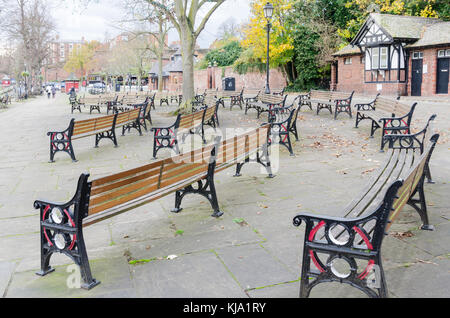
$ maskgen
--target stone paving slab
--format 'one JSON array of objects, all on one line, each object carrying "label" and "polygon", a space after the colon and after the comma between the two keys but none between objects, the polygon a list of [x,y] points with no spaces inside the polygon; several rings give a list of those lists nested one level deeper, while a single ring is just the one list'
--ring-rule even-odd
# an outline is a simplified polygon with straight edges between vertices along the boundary
[{"label": "stone paving slab", "polygon": [[[380,131],[376,131],[375,138],[369,138],[370,121],[362,122],[358,129],[353,128],[354,120],[343,115],[334,120],[325,111],[318,116],[305,108],[300,112],[298,124],[301,139],[293,143],[294,157],[283,147],[279,150],[279,160],[272,162],[276,177],[271,180],[258,164],[245,164],[241,177],[233,177],[234,167],[216,174],[215,178],[220,208],[225,214],[217,219],[211,217],[211,207],[205,198],[192,195],[183,199],[181,214],[170,213],[175,197],[171,195],[131,211],[86,228],[84,233],[93,275],[103,283],[89,291],[67,288],[71,260],[63,255],[53,255],[51,264],[57,270],[44,278],[34,275],[40,265],[38,211],[33,209],[33,201],[40,198],[61,202],[70,200],[74,193],[79,175],[87,171],[93,179],[152,162],[152,134],[149,130],[140,137],[136,131],[118,137],[119,147],[115,148],[110,141],[102,141],[99,148],[94,148],[94,137],[73,142],[78,162],[73,163],[67,154],[58,154],[54,164],[47,163],[49,142],[46,131],[66,128],[70,118],[85,119],[103,115],[83,113],[71,114],[66,95],[57,95],[57,99],[36,98],[0,111],[0,141],[3,151],[0,155],[0,286],[4,297],[298,297],[304,225],[297,228],[292,225],[292,216],[301,211],[332,215],[337,215],[367,181],[383,160],[384,154],[379,152]],[[448,271],[450,203],[449,197],[450,163],[449,155],[450,115],[447,102],[419,101],[414,117],[413,131],[421,129],[431,114],[438,113],[435,125],[441,135],[430,165],[435,184],[425,186],[430,219],[436,230],[432,232],[418,230],[420,218],[412,208],[406,206],[392,227],[383,244],[382,254],[390,297],[450,296]],[[259,121],[252,111],[246,117],[241,109],[219,108],[219,116],[222,129],[234,127],[255,127],[267,119],[264,113]],[[321,284],[313,289],[310,297],[367,297],[349,285]],[[173,123],[175,117],[168,115],[175,106],[152,109],[153,126],[162,126]],[[12,140],[5,128],[20,122],[22,128]],[[199,142],[198,138],[188,139],[186,147]],[[171,155],[169,150],[157,154],[160,159]],[[144,260],[144,264],[130,265],[128,261]],[[271,148],[273,157],[277,155],[276,148]],[[168,255],[176,255],[176,259],[168,260]]]}]

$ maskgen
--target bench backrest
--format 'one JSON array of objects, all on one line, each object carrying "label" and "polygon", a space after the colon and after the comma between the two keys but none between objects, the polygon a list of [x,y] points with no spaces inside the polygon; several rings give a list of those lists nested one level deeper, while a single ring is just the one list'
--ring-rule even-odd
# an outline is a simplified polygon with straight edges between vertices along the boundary
[{"label": "bench backrest", "polygon": [[386,230],[388,229],[401,210],[408,201],[408,200],[413,193],[419,183],[419,182],[423,182],[424,174],[424,170],[439,137],[439,135],[435,133],[431,138],[419,159],[412,166],[407,174],[404,178],[403,184],[397,192],[397,199],[395,199],[393,205],[393,209],[389,216],[389,221],[392,221],[387,224]]},{"label": "bench backrest", "polygon": [[340,99],[340,100],[345,99],[347,99],[352,98],[353,94],[353,92],[349,93],[350,92],[333,91],[330,92],[331,96],[331,99],[332,101]]},{"label": "bench backrest", "polygon": [[325,100],[330,101],[332,100],[331,92],[330,91],[318,90],[311,90],[310,94],[310,98],[313,99]]},{"label": "bench backrest", "polygon": [[[213,144],[197,150],[171,158],[161,160],[133,169],[91,181],[91,193],[90,194],[88,216],[92,216],[96,214],[112,208],[119,207],[117,211],[108,214],[108,217],[127,210],[124,204],[128,204],[133,207],[147,203],[183,187],[186,183],[190,183],[205,176],[207,172],[212,149],[216,146]],[[124,210],[119,209],[121,205]]]},{"label": "bench backrest", "polygon": [[138,106],[138,108],[128,111],[116,114],[110,115],[78,121],[74,121],[73,124],[70,135],[72,139],[77,139],[104,132],[137,120],[139,117],[141,109]]},{"label": "bench backrest", "polygon": [[131,122],[137,121],[141,113],[141,109],[142,108],[138,107],[129,111],[118,113],[116,118],[115,127],[119,127],[127,124]]},{"label": "bench backrest", "polygon": [[106,131],[111,130],[115,119],[117,115],[109,115],[105,116],[84,120],[74,122],[73,128],[71,136],[76,136],[76,138],[71,138],[74,139],[81,138]]},{"label": "bench backrest", "polygon": [[[216,138],[215,143],[203,147],[171,158],[164,159],[139,167],[97,179],[87,183],[86,195],[88,208],[84,215],[83,226],[89,225],[148,203],[183,188],[188,185],[205,178],[209,172],[213,173],[219,168],[221,170],[242,160],[250,153],[257,151],[258,147],[266,144],[269,125],[264,126],[220,142],[220,137]],[[82,189],[76,192],[82,192]]]},{"label": "bench backrest", "polygon": [[260,149],[268,143],[268,136],[270,129],[270,123],[240,135],[234,136],[223,141],[218,149],[216,156],[216,171],[220,171],[225,169],[230,166],[242,161],[246,158]]},{"label": "bench backrest", "polygon": [[399,101],[388,98],[379,96],[378,95],[374,103],[375,110],[379,110],[384,111],[388,113],[395,113],[396,104],[399,103],[397,102]]},{"label": "bench backrest", "polygon": [[258,96],[258,100],[264,103],[276,105],[278,105],[284,102],[287,96],[274,95],[268,94],[261,94]]},{"label": "bench backrest", "polygon": [[261,89],[248,88],[244,88],[243,90],[243,94],[248,95],[255,96],[256,94],[256,96],[260,94],[261,90]]},{"label": "bench backrest", "polygon": [[96,104],[100,102],[100,96],[81,96],[79,100],[79,102],[83,104],[87,104],[91,103]]},{"label": "bench backrest", "polygon": [[240,91],[237,90],[233,91],[218,91],[216,94],[217,97],[219,98],[235,96],[238,96],[242,94],[242,90]]},{"label": "bench backrest", "polygon": [[174,127],[180,131],[189,130],[201,123],[205,110],[206,109],[202,109],[200,110],[195,112],[191,114],[188,114],[178,115],[176,127]]}]

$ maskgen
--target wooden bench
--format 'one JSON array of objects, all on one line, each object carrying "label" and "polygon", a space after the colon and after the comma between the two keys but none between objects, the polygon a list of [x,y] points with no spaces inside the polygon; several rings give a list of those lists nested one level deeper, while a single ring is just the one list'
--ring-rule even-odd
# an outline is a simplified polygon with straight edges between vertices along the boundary
[{"label": "wooden bench", "polygon": [[[132,169],[92,180],[89,180],[89,174],[81,174],[78,180],[77,188],[74,196],[70,201],[61,204],[43,200],[36,200],[33,207],[40,210],[40,233],[41,269],[37,274],[43,276],[54,271],[50,264],[50,259],[53,253],[61,253],[71,258],[80,268],[82,283],[81,288],[90,289],[101,283],[92,277],[86,246],[83,234],[83,228],[125,212],[127,212],[175,192],[175,208],[171,211],[176,212],[181,211],[181,201],[186,194],[199,194],[205,197],[210,203],[213,210],[212,217],[220,217],[223,213],[219,207],[214,181],[214,174],[236,164],[236,175],[238,175],[243,164],[250,162],[250,157],[262,151],[264,156],[257,156],[259,161],[267,170],[270,176],[272,176],[267,149],[267,139],[269,126],[267,125],[221,141],[217,136],[214,143],[178,156],[158,161]],[[192,184],[199,184],[194,188]]]},{"label": "wooden bench", "polygon": [[[147,96],[146,96],[143,102],[139,104],[134,104],[129,106],[134,109],[139,108],[140,110],[139,120],[135,121],[132,121],[125,125],[123,127],[122,135],[124,134],[125,130],[126,130],[130,131],[132,128],[137,129],[141,136],[142,132],[140,127],[144,128],[147,133],[147,130],[148,132],[146,120],[147,121],[152,125],[151,113],[151,103],[148,101],[151,101],[151,97]],[[137,101],[141,101],[142,97]]]},{"label": "wooden bench", "polygon": [[183,99],[183,95],[181,90],[177,90],[175,91],[169,91],[168,93],[168,97],[171,105],[173,101],[174,102],[178,104],[178,106],[181,105]]},{"label": "wooden bench", "polygon": [[284,96],[268,94],[263,94],[259,94],[255,99],[251,100],[247,100],[246,104],[245,113],[246,115],[249,109],[255,109],[257,112],[257,118],[259,118],[261,113],[266,112],[270,112],[272,108],[283,108],[287,97],[287,95]]},{"label": "wooden bench", "polygon": [[172,150],[176,153],[181,153],[178,146],[180,135],[183,142],[184,142],[186,136],[190,134],[198,134],[202,139],[203,143],[206,143],[204,131],[204,127],[208,125],[216,129],[215,118],[217,110],[217,106],[213,107],[205,107],[190,114],[178,114],[174,123],[167,127],[155,127],[151,129],[154,133],[153,150],[153,158],[156,159],[157,152],[161,149],[168,148]]},{"label": "wooden bench", "polygon": [[170,106],[169,101],[169,92],[167,91],[157,91],[155,92],[154,103],[159,102],[159,106],[161,106],[164,104],[166,104],[168,106]]},{"label": "wooden bench", "polygon": [[[297,142],[299,140],[297,127],[297,123],[298,113],[300,109],[300,106],[295,107],[294,108],[292,104],[289,108],[289,115],[284,119],[285,116],[281,116],[277,115],[272,116],[270,121],[271,128],[270,132],[269,145],[280,144],[286,147],[289,151],[291,156],[294,156],[293,148],[292,147],[290,134],[293,134]],[[280,113],[280,110],[272,110],[276,113]],[[283,109],[281,110],[284,112],[287,110]]]},{"label": "wooden bench", "polygon": [[[115,131],[116,128],[124,126],[134,121],[137,122],[141,119],[139,116],[141,112],[141,108],[137,108],[126,112],[78,121],[72,118],[67,129],[60,131],[53,131],[46,133],[50,138],[50,162],[54,162],[54,155],[58,152],[67,152],[75,163],[76,161],[72,141],[78,139],[90,136],[95,135],[95,147],[98,147],[99,140],[106,138],[112,140],[115,146],[118,147]],[[135,127],[139,132],[142,135],[139,124]],[[122,135],[125,133],[123,128]]]},{"label": "wooden bench", "polygon": [[261,92],[261,89],[250,89],[244,88],[243,98],[244,100],[244,104],[247,105],[247,103],[252,102],[256,102],[258,97]]},{"label": "wooden bench", "polygon": [[411,107],[400,102],[397,97],[396,101],[385,97],[381,97],[378,93],[374,100],[368,103],[364,103],[356,104],[357,111],[355,124],[355,128],[358,128],[359,123],[363,120],[368,119],[371,121],[371,128],[370,137],[373,138],[374,133],[378,128],[382,128],[381,147],[382,151],[384,147],[383,136],[387,134],[410,134],[410,126],[413,114],[417,103],[413,103]]},{"label": "wooden bench", "polygon": [[432,230],[428,217],[424,189],[424,179],[429,173],[429,161],[438,138],[438,134],[432,135],[431,129],[427,129],[429,124],[436,116],[432,116],[423,131],[413,135],[387,135],[390,140],[390,150],[386,154],[385,161],[363,189],[336,217],[326,216],[308,213],[301,213],[294,217],[293,222],[295,226],[299,226],[303,220],[306,225],[303,250],[300,291],[300,297],[308,297],[312,288],[320,283],[329,282],[337,282],[349,284],[364,292],[371,297],[387,297],[388,292],[382,267],[381,252],[382,241],[392,223],[406,204],[410,205],[419,213],[422,223],[421,229]]},{"label": "wooden bench", "polygon": [[80,96],[78,100],[78,104],[87,107],[89,107],[90,111],[90,114],[92,114],[92,110],[97,110],[99,114],[100,113],[101,97],[100,95],[95,95],[97,96]]},{"label": "wooden bench", "polygon": [[233,106],[238,106],[242,109],[243,109],[242,105],[244,101],[243,98],[243,93],[244,89],[243,89],[239,91],[219,91],[216,93],[216,97],[217,97],[220,104],[224,107],[225,107],[225,99],[229,99],[230,101],[230,110],[231,110]]},{"label": "wooden bench", "polygon": [[301,101],[301,105],[308,105],[312,109],[312,104],[316,104],[316,114],[319,114],[320,110],[324,109],[328,109],[331,115],[333,112],[332,108],[334,107],[334,119],[336,119],[339,113],[343,112],[348,114],[351,119],[352,117],[351,104],[354,91],[350,93],[346,92],[331,91],[317,90],[312,90],[307,94],[302,94]]}]

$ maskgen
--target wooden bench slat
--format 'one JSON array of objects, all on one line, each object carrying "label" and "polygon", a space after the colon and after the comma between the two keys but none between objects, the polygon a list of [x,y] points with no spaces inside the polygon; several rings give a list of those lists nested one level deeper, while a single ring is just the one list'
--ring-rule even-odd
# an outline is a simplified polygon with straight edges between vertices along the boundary
[{"label": "wooden bench slat", "polygon": [[382,166],[374,181],[369,183],[364,190],[368,190],[364,193],[360,193],[363,195],[355,197],[357,202],[354,206],[349,206],[349,209],[344,212],[345,217],[357,217],[364,209],[367,205],[374,197],[386,180],[390,175],[397,162],[399,154],[399,149],[394,149],[387,165]]}]

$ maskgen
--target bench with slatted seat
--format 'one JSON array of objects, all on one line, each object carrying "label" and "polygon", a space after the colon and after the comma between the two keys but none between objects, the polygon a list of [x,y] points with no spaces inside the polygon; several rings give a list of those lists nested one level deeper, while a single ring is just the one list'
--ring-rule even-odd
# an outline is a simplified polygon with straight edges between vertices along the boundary
[{"label": "bench with slatted seat", "polygon": [[77,99],[76,95],[70,95],[69,98],[69,103],[71,106],[71,112],[72,114],[74,110],[78,110],[81,114],[81,106],[78,100]]},{"label": "bench with slatted seat", "polygon": [[159,102],[159,106],[161,106],[164,104],[166,104],[168,106],[170,106],[169,101],[169,92],[167,91],[158,91],[154,93],[156,94],[155,95],[154,102]]},{"label": "bench with slatted seat", "polygon": [[261,113],[266,112],[270,113],[272,108],[280,108],[284,107],[287,95],[284,96],[268,94],[259,94],[255,100],[249,101],[246,102],[245,115],[249,109],[255,109],[257,112],[257,118],[259,118]]},{"label": "bench with slatted seat", "polygon": [[[83,233],[83,228],[144,205],[175,192],[175,207],[172,212],[181,212],[181,201],[186,194],[199,194],[205,197],[210,203],[213,210],[212,217],[220,217],[223,213],[219,207],[214,181],[214,174],[236,164],[237,175],[244,163],[249,162],[251,157],[263,150],[263,156],[259,156],[259,163],[263,165],[272,177],[267,148],[267,137],[269,126],[267,125],[227,139],[221,142],[220,137],[216,137],[214,143],[171,158],[160,160],[132,169],[89,181],[89,174],[85,173],[80,175],[75,194],[71,200],[66,203],[56,203],[44,200],[36,200],[33,207],[40,210],[40,233],[41,269],[37,274],[43,276],[55,271],[50,265],[50,258],[55,253],[61,253],[71,258],[79,266],[82,280],[81,288],[90,289],[101,283],[92,276]],[[195,183],[199,185],[195,188],[191,186]]]},{"label": "bench with slatted seat", "polygon": [[146,121],[149,121],[150,125],[152,125],[151,114],[151,105],[149,102],[151,97],[147,96],[146,97],[143,96],[138,99],[139,103],[143,98],[145,98],[142,103],[130,105],[134,109],[139,108],[140,112],[139,119],[135,121],[132,121],[123,125],[122,130],[122,135],[124,135],[125,131],[129,131],[134,128],[138,131],[141,136],[142,132],[141,128],[142,126],[147,133],[148,130]]},{"label": "bench with slatted seat", "polygon": [[374,133],[378,128],[382,128],[381,145],[381,151],[384,147],[383,140],[383,136],[387,134],[410,134],[410,126],[413,114],[417,103],[414,103],[410,106],[400,102],[397,97],[397,100],[382,97],[378,94],[373,101],[366,103],[361,103],[354,105],[357,109],[355,128],[358,128],[359,123],[363,120],[367,119],[371,121],[371,128],[370,137],[373,137]]},{"label": "bench with slatted seat", "polygon": [[351,119],[352,117],[351,104],[354,92],[353,90],[351,93],[345,92],[332,91],[318,90],[310,90],[309,94],[300,94],[301,98],[301,104],[309,106],[312,110],[312,104],[316,104],[316,114],[319,114],[320,110],[325,109],[329,110],[330,114],[333,114],[333,107],[334,109],[334,119],[336,119],[339,114],[343,112],[348,114]]},{"label": "bench with slatted seat", "polygon": [[90,111],[89,112],[91,115],[93,110],[97,110],[100,114],[101,96],[96,95],[98,96],[80,96],[78,100],[78,104],[81,105],[83,105],[85,107],[89,107]]},{"label": "bench with slatted seat", "polygon": [[154,133],[153,150],[153,158],[156,159],[157,152],[161,149],[166,148],[173,150],[177,155],[180,151],[178,145],[180,137],[183,142],[186,136],[191,134],[193,135],[197,134],[201,137],[203,142],[206,143],[204,129],[206,125],[216,128],[215,119],[215,115],[217,111],[217,104],[212,107],[204,107],[190,114],[178,114],[174,124],[167,127],[154,127],[151,129]]},{"label": "bench with slatted seat", "polygon": [[244,89],[242,87],[242,90],[238,91],[217,91],[216,96],[217,97],[220,104],[224,107],[225,107],[225,99],[229,99],[230,101],[230,110],[231,110],[233,106],[239,106],[242,111],[243,107],[242,105],[243,103],[243,93]]},{"label": "bench with slatted seat", "polygon": [[304,239],[300,289],[300,297],[308,297],[312,288],[320,283],[329,282],[337,282],[349,284],[371,297],[387,297],[388,292],[382,267],[381,250],[382,241],[392,223],[406,204],[414,208],[420,216],[422,223],[421,230],[432,230],[433,226],[429,224],[424,189],[424,179],[429,176],[429,161],[439,135],[432,132],[428,125],[436,116],[432,116],[423,131],[413,135],[388,135],[390,149],[386,154],[385,161],[358,195],[335,217],[306,213],[301,213],[294,217],[294,225],[298,226],[304,221],[306,226]]},{"label": "bench with slatted seat", "polygon": [[[57,152],[67,152],[75,163],[76,161],[72,141],[78,139],[90,136],[95,135],[95,147],[98,147],[99,140],[106,138],[112,140],[115,146],[117,147],[117,141],[115,131],[116,128],[124,126],[131,122],[139,120],[140,108],[136,108],[136,109],[121,113],[83,120],[77,121],[73,118],[70,122],[68,128],[63,131],[53,131],[46,133],[50,138],[50,162],[54,162],[54,157]],[[140,126],[138,130],[140,131]]]},{"label": "bench with slatted seat", "polygon": [[261,93],[261,89],[254,89],[244,88],[243,98],[245,106],[246,105],[250,102],[256,102],[260,93]]},{"label": "bench with slatted seat", "polygon": [[[275,109],[271,111],[275,114],[270,117],[269,122],[271,126],[270,134],[269,145],[279,144],[285,146],[289,151],[291,156],[294,156],[290,135],[293,134],[297,142],[299,140],[297,127],[297,123],[298,113],[300,110],[300,106],[297,105],[296,108],[293,103],[286,109]],[[288,111],[288,115],[286,114]]]},{"label": "bench with slatted seat", "polygon": [[171,104],[174,102],[179,105],[181,105],[183,99],[183,95],[181,90],[177,89],[179,90],[173,91],[169,91],[168,94],[168,98]]}]

